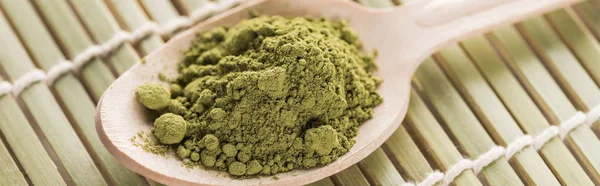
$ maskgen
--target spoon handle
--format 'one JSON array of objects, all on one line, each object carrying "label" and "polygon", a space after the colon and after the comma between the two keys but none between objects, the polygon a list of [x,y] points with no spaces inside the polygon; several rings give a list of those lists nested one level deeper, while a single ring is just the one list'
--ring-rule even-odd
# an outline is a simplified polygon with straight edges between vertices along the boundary
[{"label": "spoon handle", "polygon": [[428,32],[428,40],[432,47],[433,51],[438,50],[445,45],[452,43],[457,42],[470,36],[476,35],[491,31],[500,26],[517,22],[532,16],[539,15],[571,4],[580,0],[430,0],[408,5],[415,9],[414,14],[415,24]]}]

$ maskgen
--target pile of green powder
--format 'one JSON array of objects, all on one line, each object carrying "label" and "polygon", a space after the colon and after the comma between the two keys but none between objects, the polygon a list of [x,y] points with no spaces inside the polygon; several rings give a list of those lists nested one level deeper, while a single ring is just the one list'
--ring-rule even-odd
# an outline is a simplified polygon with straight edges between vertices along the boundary
[{"label": "pile of green powder", "polygon": [[238,178],[257,174],[270,175],[301,168],[309,168],[330,163],[346,153],[354,144],[358,126],[373,116],[373,108],[383,102],[375,88],[382,82],[370,73],[376,68],[373,56],[361,52],[361,43],[355,33],[342,21],[332,21],[321,18],[266,16],[260,16],[243,21],[232,28],[220,27],[199,35],[185,54],[185,58],[179,66],[180,75],[172,81],[169,89],[157,84],[142,85],[136,89],[136,98],[145,106],[163,114],[155,120],[153,134],[160,143],[169,146],[185,162],[226,171]]}]

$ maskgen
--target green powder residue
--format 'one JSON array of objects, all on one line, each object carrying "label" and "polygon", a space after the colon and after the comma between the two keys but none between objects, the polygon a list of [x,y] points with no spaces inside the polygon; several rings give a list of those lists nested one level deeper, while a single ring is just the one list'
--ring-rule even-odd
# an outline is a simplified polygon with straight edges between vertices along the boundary
[{"label": "green powder residue", "polygon": [[153,153],[154,154],[165,155],[169,152],[170,148],[170,146],[159,143],[155,136],[153,134],[149,134],[142,132],[138,132],[136,137],[135,135],[130,141],[134,144],[133,145],[141,148],[147,152]]},{"label": "green powder residue", "polygon": [[[370,73],[376,68],[373,56],[361,52],[361,43],[355,33],[342,21],[331,21],[320,18],[285,18],[278,16],[260,16],[241,22],[232,28],[220,27],[198,35],[191,45],[179,67],[180,75],[172,81],[169,90],[151,85],[141,85],[135,95],[140,102],[149,108],[164,113],[154,123],[154,136],[163,144],[169,145],[186,166],[196,164],[224,171],[241,178],[253,175],[271,175],[301,168],[309,168],[330,163],[346,153],[354,145],[359,125],[373,116],[373,108],[383,102],[375,88],[382,82]],[[171,95],[166,100],[163,95]]]}]

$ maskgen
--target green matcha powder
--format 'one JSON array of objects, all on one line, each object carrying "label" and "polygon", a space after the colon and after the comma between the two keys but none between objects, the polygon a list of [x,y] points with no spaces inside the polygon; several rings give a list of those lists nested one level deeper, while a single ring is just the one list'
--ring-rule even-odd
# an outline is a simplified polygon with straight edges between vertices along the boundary
[{"label": "green matcha powder", "polygon": [[355,33],[342,21],[331,21],[320,18],[286,18],[278,16],[260,16],[243,21],[231,28],[219,27],[198,35],[185,54],[185,58],[179,66],[180,75],[172,81],[169,89],[157,84],[140,85],[136,90],[137,100],[150,109],[163,113],[154,123],[153,135],[161,145],[173,150],[188,165],[200,165],[224,171],[239,178],[255,175],[271,175],[300,168],[309,168],[330,163],[346,153],[354,145],[359,125],[373,116],[373,108],[384,101],[375,91],[381,80],[370,74],[376,67],[373,56],[361,53],[361,43]]}]

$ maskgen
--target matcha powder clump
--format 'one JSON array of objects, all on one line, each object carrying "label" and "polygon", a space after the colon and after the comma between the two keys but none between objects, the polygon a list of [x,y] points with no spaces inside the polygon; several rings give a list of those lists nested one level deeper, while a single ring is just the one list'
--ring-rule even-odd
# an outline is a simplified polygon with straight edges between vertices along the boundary
[{"label": "matcha powder clump", "polygon": [[[228,172],[232,175],[242,177],[253,175],[271,175],[300,168],[309,168],[330,163],[346,153],[354,145],[359,125],[373,116],[373,108],[384,101],[375,90],[381,81],[370,73],[376,68],[373,56],[361,52],[361,43],[355,33],[342,21],[331,21],[320,18],[286,18],[278,16],[259,16],[242,22],[230,28],[220,27],[199,35],[185,53],[185,57],[179,67],[180,75],[171,82],[170,91],[171,99],[166,107],[162,99],[159,104],[145,104],[164,113],[155,123],[164,128],[155,128],[154,135],[170,146],[182,160],[188,159],[196,164]],[[141,103],[152,102],[141,96]],[[186,127],[185,133],[180,130],[182,126]],[[156,87],[155,91],[165,91]],[[164,129],[171,126],[176,128]]]}]

